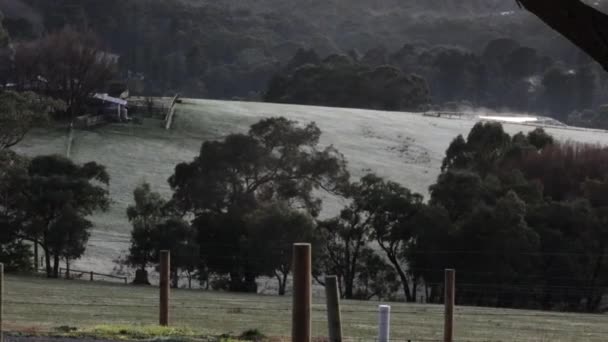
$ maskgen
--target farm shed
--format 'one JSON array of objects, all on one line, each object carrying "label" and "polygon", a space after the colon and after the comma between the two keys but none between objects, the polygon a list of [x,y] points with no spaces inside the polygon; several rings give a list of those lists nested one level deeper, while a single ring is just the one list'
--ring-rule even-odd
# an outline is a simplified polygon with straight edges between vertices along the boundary
[{"label": "farm shed", "polygon": [[93,98],[102,101],[97,109],[97,113],[107,117],[112,120],[115,120],[120,122],[125,121],[129,121],[130,119],[128,115],[128,104],[127,100],[120,98],[110,96],[107,94],[96,93],[98,94],[94,94]]}]

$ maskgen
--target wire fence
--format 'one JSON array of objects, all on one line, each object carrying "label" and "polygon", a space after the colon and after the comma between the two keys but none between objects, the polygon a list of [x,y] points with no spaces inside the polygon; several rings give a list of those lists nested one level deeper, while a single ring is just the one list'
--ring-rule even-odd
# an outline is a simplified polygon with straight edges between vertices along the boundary
[{"label": "wire fence", "polygon": [[[570,299],[606,293],[606,286],[580,282],[580,277],[562,274],[548,277],[543,274],[523,274],[507,282],[502,272],[482,270],[464,270],[456,272],[456,307],[454,311],[456,338],[452,341],[592,341],[605,341],[608,334],[608,316],[599,314],[541,311],[542,305],[530,305],[533,301]],[[70,281],[51,281],[41,278],[9,278],[4,301],[4,319],[15,322],[39,322],[49,326],[60,326],[66,324],[93,326],[97,324],[156,324],[160,307],[158,286],[138,286],[91,282],[85,276],[91,272],[71,270],[71,274],[83,274],[85,279]],[[195,290],[172,290],[170,306],[172,320],[176,325],[201,329],[219,335],[225,333],[235,334],[250,329],[257,329],[271,336],[288,335],[293,309],[292,294],[289,290],[285,296],[233,293],[200,289],[209,287],[202,284]],[[418,303],[391,302],[392,341],[445,341],[441,336],[445,317],[443,302],[444,283],[438,281],[417,284]],[[345,335],[350,337],[344,341],[376,341],[378,325],[378,306],[385,302],[375,297],[368,301],[342,300],[340,311],[342,315]],[[310,311],[314,336],[327,336],[327,313],[323,285],[317,282]],[[240,263],[256,264],[268,260],[258,256],[244,253],[238,257],[218,254],[214,257],[217,264],[228,266]],[[434,279],[441,279],[446,270],[429,268],[407,268],[408,274],[423,274]],[[421,251],[419,253],[486,256],[500,254],[489,251]],[[126,281],[123,275],[107,275],[100,275],[100,279]],[[554,252],[556,256],[588,256],[588,253],[566,253]],[[279,244],[268,247],[268,251],[279,252],[286,248]],[[435,291],[434,300],[428,301],[428,295],[431,288]],[[272,276],[264,280],[269,283],[274,281]],[[292,278],[288,278],[288,289],[292,284]],[[216,249],[229,248],[217,244]],[[504,300],[514,296],[516,301]],[[519,306],[527,310],[512,309]],[[484,298],[476,302],[475,297]]]},{"label": "wire fence", "polygon": [[[8,278],[4,299],[4,320],[18,322],[38,322],[57,327],[81,322],[85,325],[106,324],[156,324],[159,307],[158,287],[140,287],[115,284],[92,283],[83,281],[48,281],[42,278]],[[469,342],[478,341],[604,341],[608,333],[608,318],[603,315],[583,314],[457,306],[455,311],[456,335],[455,341]],[[290,296],[253,295],[201,290],[172,290],[170,312],[174,325],[201,328],[217,334],[228,333],[237,335],[248,329],[257,329],[271,336],[280,336],[289,334],[290,316],[293,309]],[[389,303],[391,307],[392,335],[390,341],[444,341],[441,335],[445,310],[442,305],[406,303]],[[378,301],[360,301],[342,300],[341,307],[345,335],[363,337],[349,337],[343,341],[378,341],[375,337],[378,321]],[[313,333],[318,336],[326,336],[327,312],[323,297],[314,299],[311,309]],[[486,287],[490,289],[499,287],[535,290],[526,285],[480,284],[457,283],[457,289]],[[289,341],[288,337],[276,341]],[[314,341],[325,341],[323,337]]]}]

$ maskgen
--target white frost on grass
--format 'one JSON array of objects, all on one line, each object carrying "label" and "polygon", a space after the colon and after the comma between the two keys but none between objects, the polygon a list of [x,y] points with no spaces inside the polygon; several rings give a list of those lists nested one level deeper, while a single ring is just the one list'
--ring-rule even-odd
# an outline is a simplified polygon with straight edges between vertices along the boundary
[{"label": "white frost on grass", "polygon": [[[198,153],[203,140],[220,139],[231,133],[246,132],[249,126],[263,118],[281,116],[304,123],[315,121],[322,131],[321,144],[336,146],[347,157],[350,172],[355,179],[369,172],[374,172],[427,196],[429,187],[436,180],[444,153],[452,140],[459,134],[466,136],[477,120],[477,116],[459,120],[429,117],[414,113],[392,112],[339,108],[243,102],[185,99],[178,105],[173,128],[169,133],[161,128],[160,122],[145,120],[143,126],[113,124],[89,131],[77,131],[71,155],[76,162],[96,161],[106,166],[111,176],[110,193],[112,200],[110,211],[91,217],[95,224],[85,257],[72,266],[99,272],[111,272],[114,266],[113,260],[127,249],[131,227],[124,212],[132,200],[132,191],[140,183],[147,180],[155,190],[169,197],[170,191],[167,181],[177,163],[192,160]],[[65,131],[36,131],[16,149],[31,156],[49,153],[65,153]],[[548,133],[560,140],[608,145],[608,134],[596,131],[574,130],[563,128],[547,128]],[[324,201],[323,216],[333,215],[344,205],[344,201],[322,194]],[[505,130],[510,134],[532,131],[536,126],[504,123]]]}]

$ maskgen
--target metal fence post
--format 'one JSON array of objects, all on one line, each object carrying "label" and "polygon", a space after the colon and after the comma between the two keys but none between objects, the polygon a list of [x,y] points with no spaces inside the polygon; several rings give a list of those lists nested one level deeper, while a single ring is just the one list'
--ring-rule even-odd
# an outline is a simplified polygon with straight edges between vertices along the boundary
[{"label": "metal fence post", "polygon": [[387,305],[379,305],[379,333],[378,342],[390,342],[390,311],[391,307]]}]

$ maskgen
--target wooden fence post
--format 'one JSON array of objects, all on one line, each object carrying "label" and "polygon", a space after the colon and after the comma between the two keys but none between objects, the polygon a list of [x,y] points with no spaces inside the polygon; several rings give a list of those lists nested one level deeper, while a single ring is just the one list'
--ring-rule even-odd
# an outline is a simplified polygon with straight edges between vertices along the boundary
[{"label": "wooden fence post", "polygon": [[159,324],[162,326],[169,326],[169,298],[170,276],[170,251],[166,250],[160,251],[160,311]]},{"label": "wooden fence post", "polygon": [[0,262],[0,342],[4,342],[3,329],[4,331],[3,322],[3,311],[4,305],[3,307],[4,289],[4,264]]},{"label": "wooden fence post", "polygon": [[390,311],[391,307],[387,305],[379,305],[379,329],[378,342],[390,342]]},{"label": "wooden fence post", "polygon": [[307,243],[298,243],[293,245],[293,290],[292,335],[292,342],[311,342],[311,310],[312,294],[311,289],[312,285],[311,262],[311,245]]},{"label": "wooden fence post", "polygon": [[444,335],[444,342],[453,342],[453,337],[454,331],[453,327],[454,321],[455,292],[455,269],[446,269],[445,272],[445,285],[444,283],[445,291],[444,301],[445,307],[445,312]]},{"label": "wooden fence post", "polygon": [[327,276],[325,279],[325,286],[327,310],[329,335],[329,342],[342,342],[342,329],[341,320],[340,303],[337,276]]}]

